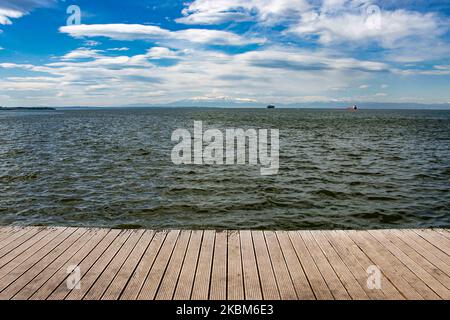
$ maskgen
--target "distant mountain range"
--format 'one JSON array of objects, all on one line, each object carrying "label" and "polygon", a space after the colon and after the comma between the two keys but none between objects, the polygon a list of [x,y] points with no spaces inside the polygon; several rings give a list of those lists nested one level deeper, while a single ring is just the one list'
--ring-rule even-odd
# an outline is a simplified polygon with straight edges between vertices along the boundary
[{"label": "distant mountain range", "polygon": [[143,107],[194,107],[227,108],[266,108],[269,104],[273,104],[278,108],[319,108],[344,109],[356,104],[359,109],[401,109],[450,110],[450,103],[444,104],[430,104],[408,103],[388,103],[366,102],[321,102],[299,103],[294,103],[288,104],[268,102],[267,104],[250,101],[237,101],[229,99],[212,100],[212,99],[203,100],[193,99],[187,99],[165,104],[131,104],[122,107],[140,108]]},{"label": "distant mountain range", "polygon": [[[270,104],[274,105],[278,108],[316,108],[339,109],[344,109],[356,104],[359,109],[397,109],[450,110],[450,103],[434,104],[406,103],[391,103],[369,102],[359,102],[355,101],[349,102],[319,102],[297,103],[286,104],[280,103],[275,103],[272,101],[265,103],[241,99],[222,98],[224,99],[189,99],[163,104],[144,103],[123,105],[119,105],[114,107],[128,108],[171,107],[188,107],[227,108],[265,108]],[[43,110],[66,109],[76,110],[79,109],[101,109],[107,106],[60,106],[58,107],[38,107],[10,108],[0,107],[0,110]]]}]

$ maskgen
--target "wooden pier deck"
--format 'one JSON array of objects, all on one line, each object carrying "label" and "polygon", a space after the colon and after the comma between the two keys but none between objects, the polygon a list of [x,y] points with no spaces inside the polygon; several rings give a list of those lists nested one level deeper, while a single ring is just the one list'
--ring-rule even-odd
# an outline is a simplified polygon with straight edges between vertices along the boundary
[{"label": "wooden pier deck", "polygon": [[[327,299],[450,299],[450,231],[442,229],[428,230],[336,231],[189,231],[116,230],[104,229],[24,227],[0,227],[0,299],[103,300],[127,299],[227,300]],[[381,271],[380,288],[375,280],[374,265]]]}]

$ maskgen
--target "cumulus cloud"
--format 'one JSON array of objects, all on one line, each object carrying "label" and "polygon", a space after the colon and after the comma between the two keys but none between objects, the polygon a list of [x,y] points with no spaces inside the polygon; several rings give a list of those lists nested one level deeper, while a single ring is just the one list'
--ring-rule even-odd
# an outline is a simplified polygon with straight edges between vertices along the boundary
[{"label": "cumulus cloud", "polygon": [[43,7],[47,7],[52,5],[56,3],[56,0],[2,0],[0,3],[0,25],[7,25],[12,24],[12,19],[16,19],[21,17],[27,14],[31,11],[36,8]]},{"label": "cumulus cloud", "polygon": [[279,25],[285,28],[285,33],[309,40],[317,39],[320,44],[327,46],[348,43],[354,46],[364,46],[374,43],[384,48],[393,49],[410,49],[413,44],[424,43],[428,46],[449,30],[448,19],[442,19],[438,14],[404,10],[398,7],[402,3],[398,1],[397,7],[386,4],[387,9],[383,9],[384,2],[380,2],[380,6],[375,6],[377,2],[364,0],[324,0],[320,1],[312,0],[195,0],[182,11],[183,16],[175,21],[180,23],[194,25],[216,25],[228,22],[253,21],[257,24]]},{"label": "cumulus cloud", "polygon": [[83,48],[83,47],[72,51],[61,58],[63,60],[73,60],[89,58],[99,58],[101,55],[102,50],[94,50],[87,48]]},{"label": "cumulus cloud", "polygon": [[300,22],[296,25],[291,27],[289,31],[294,33],[301,37],[308,36],[319,36],[320,43],[327,44],[349,42],[365,44],[369,41],[376,42],[383,47],[388,48],[395,48],[402,45],[404,39],[416,38],[423,39],[435,39],[444,33],[446,29],[436,14],[432,13],[428,13],[424,14],[402,10],[390,11],[382,11],[375,13],[379,17],[374,17],[368,16],[365,10],[358,9],[353,12],[346,12],[339,14],[334,14],[320,13],[313,11],[304,13]]},{"label": "cumulus cloud", "polygon": [[[71,104],[92,105],[114,105],[130,103],[130,97],[133,97],[133,103],[163,103],[187,99],[202,101],[210,100],[259,103],[274,101],[290,103],[296,102],[329,101],[337,98],[329,97],[328,88],[334,87],[338,84],[344,87],[354,87],[356,82],[368,81],[374,72],[388,72],[388,66],[378,62],[331,56],[326,53],[295,49],[278,46],[235,54],[197,48],[174,49],[159,46],[149,48],[145,53],[133,55],[110,56],[108,51],[79,48],[60,57],[58,61],[41,66],[6,63],[0,64],[0,68],[17,68],[39,73],[39,75],[23,77],[8,77],[0,81],[0,90],[12,92],[23,100],[24,92],[33,91],[33,103],[39,100],[39,94],[45,95],[46,103],[57,105]],[[161,59],[170,59],[175,62],[171,64],[160,64]]]},{"label": "cumulus cloud", "polygon": [[202,25],[220,24],[232,21],[248,21],[250,20],[268,23],[278,23],[282,20],[291,19],[310,7],[309,3],[305,0],[197,0],[187,5],[189,6],[182,11],[183,17],[176,20],[177,22],[187,24],[197,24]]},{"label": "cumulus cloud", "polygon": [[265,39],[247,38],[227,31],[204,29],[188,29],[177,31],[172,31],[155,26],[136,24],[96,24],[94,25],[78,25],[64,26],[60,28],[60,32],[68,34],[75,38],[90,37],[104,37],[116,40],[128,41],[137,40],[144,40],[160,42],[165,41],[187,42],[195,44],[206,45],[221,45],[240,46],[255,43],[263,43]]}]

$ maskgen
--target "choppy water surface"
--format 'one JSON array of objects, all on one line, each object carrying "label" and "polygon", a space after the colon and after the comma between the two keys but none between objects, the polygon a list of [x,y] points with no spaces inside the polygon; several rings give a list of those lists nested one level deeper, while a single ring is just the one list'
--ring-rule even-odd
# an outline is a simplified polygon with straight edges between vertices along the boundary
[{"label": "choppy water surface", "polygon": [[[104,110],[76,110],[48,112],[0,112],[0,224],[172,228],[250,228],[273,229],[360,228],[450,226],[450,111],[360,111],[355,113],[337,110],[278,110],[180,109]],[[174,166],[170,160],[172,131],[177,128],[193,129],[193,120],[202,120],[207,127],[228,128],[278,128],[280,132],[280,170],[277,176],[260,176],[258,168],[247,166]]]}]

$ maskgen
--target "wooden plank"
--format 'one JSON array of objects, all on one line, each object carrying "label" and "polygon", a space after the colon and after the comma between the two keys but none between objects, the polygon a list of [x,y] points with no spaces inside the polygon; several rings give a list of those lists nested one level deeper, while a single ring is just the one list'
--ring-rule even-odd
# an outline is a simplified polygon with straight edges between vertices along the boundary
[{"label": "wooden plank", "polygon": [[[450,276],[450,265],[441,259],[434,251],[437,250],[435,247],[411,231],[397,230],[392,230],[391,232],[401,239],[409,246],[418,252],[427,260],[434,265],[448,276]],[[440,250],[439,253],[443,254]]]},{"label": "wooden plank", "polygon": [[439,233],[441,235],[450,240],[450,232],[448,230],[444,229],[435,229],[435,231]]},{"label": "wooden plank", "polygon": [[279,300],[281,299],[275,277],[273,269],[267,247],[264,235],[262,231],[252,231],[252,236],[256,255],[256,259],[260,278],[263,297],[266,300]]},{"label": "wooden plank", "polygon": [[217,231],[215,237],[216,235],[214,250],[212,270],[211,277],[211,283],[209,299],[212,300],[227,300],[227,231]]},{"label": "wooden plank", "polygon": [[299,233],[305,243],[305,244],[322,276],[326,282],[331,292],[336,300],[347,300],[351,299],[343,284],[341,282],[339,278],[334,271],[327,259],[314,239],[309,231],[299,231]]},{"label": "wooden plank", "polygon": [[111,284],[107,289],[101,299],[104,300],[118,300],[122,293],[128,282],[131,278],[145,252],[149,246],[152,239],[155,233],[156,232],[148,230],[144,232],[144,233],[123,265],[113,280]]},{"label": "wooden plank", "polygon": [[80,267],[80,269],[83,274],[80,280],[80,289],[71,290],[65,298],[67,300],[79,300],[83,299],[90,289],[108,266],[115,256],[125,243],[131,234],[131,230],[123,230],[114,240],[111,244],[91,267],[87,270]]},{"label": "wooden plank", "polygon": [[326,238],[321,232],[317,231],[311,231],[311,233],[329,262],[350,296],[354,300],[365,300],[369,299],[369,297],[342,260],[340,256],[336,252]]},{"label": "wooden plank", "polygon": [[438,233],[428,230],[414,230],[414,232],[420,236],[447,255],[447,256],[450,260],[450,240],[446,239],[445,237],[441,237]]},{"label": "wooden plank", "polygon": [[3,242],[16,233],[21,232],[21,234],[23,234],[33,229],[29,227],[1,227],[0,230],[0,248],[4,247],[3,246]]},{"label": "wooden plank", "polygon": [[204,233],[202,242],[201,249],[196,272],[195,277],[191,298],[193,300],[207,300],[209,296],[209,292],[210,280],[212,265],[214,249],[215,237],[215,231],[210,230],[206,230]]},{"label": "wooden plank", "polygon": [[[4,277],[10,272],[19,266],[38,252],[50,242],[57,237],[67,229],[49,229],[46,231],[40,233],[22,245],[18,247],[0,259],[0,265],[2,266],[0,269],[0,280]],[[70,233],[71,233],[76,229],[71,229]],[[0,285],[0,290],[3,289]]]},{"label": "wooden plank", "polygon": [[181,232],[164,275],[155,298],[157,300],[172,300],[177,284],[179,275],[183,264],[191,234],[191,231],[187,230],[180,231]]},{"label": "wooden plank", "polygon": [[390,251],[396,249],[390,243],[386,242],[386,244],[390,248],[384,246],[375,238],[367,231],[361,232],[363,236],[370,241],[373,246],[377,248],[390,260],[392,264],[398,267],[399,271],[404,279],[408,281],[411,285],[423,298],[428,299],[432,299],[434,300],[439,299],[439,296],[418,276],[411,270],[410,270],[409,266],[402,261],[403,257],[401,259]]},{"label": "wooden plank", "polygon": [[[0,257],[4,255],[5,249],[2,249],[6,246],[10,244],[11,244],[12,247],[14,244],[17,246],[31,237],[35,234],[43,229],[43,228],[37,229],[39,228],[20,228],[15,232],[13,232],[13,229],[10,229],[9,232],[4,235],[0,242]],[[29,233],[28,237],[24,237]],[[23,237],[22,241],[20,238],[22,238]],[[15,246],[11,249],[15,248]]]},{"label": "wooden plank", "polygon": [[302,266],[306,276],[316,297],[316,299],[321,300],[331,300],[334,298],[324,279],[321,274],[309,252],[304,242],[299,233],[295,232],[290,232],[288,233],[295,251]]},{"label": "wooden plank", "polygon": [[[14,269],[4,277],[1,279],[0,286],[0,299],[6,295],[12,297],[11,293],[16,293],[18,280],[24,275],[27,275],[23,280],[22,278],[23,285],[31,281],[37,273],[43,270],[49,263],[45,264],[49,259],[53,260],[55,254],[59,254],[63,251],[82,235],[87,231],[85,230],[73,228],[68,228],[53,239],[46,245],[25,261]],[[13,283],[15,283],[15,287],[9,287]],[[9,290],[5,290],[7,286]]]},{"label": "wooden plank", "polygon": [[194,230],[191,235],[184,263],[183,263],[181,272],[179,277],[178,282],[174,296],[174,300],[189,300],[191,296],[198,260],[200,252],[200,248],[202,243],[203,231],[198,230]]},{"label": "wooden plank", "polygon": [[[375,288],[371,289],[372,291],[376,291],[380,290],[384,293],[387,299],[404,300],[405,296],[401,292],[395,285],[391,278],[397,279],[400,284],[400,285],[404,285],[405,280],[398,275],[399,279],[397,278],[397,274],[388,269],[386,270],[381,269],[375,260],[371,258],[369,254],[352,239],[348,235],[345,231],[333,231],[335,237],[347,247],[355,256],[361,264],[366,271],[366,281],[368,280],[368,276],[367,271],[370,267],[377,267],[380,269],[381,275],[380,279],[381,283],[381,289]],[[405,288],[408,288],[409,284],[406,283]]]},{"label": "wooden plank", "polygon": [[380,268],[381,272],[385,273],[386,275],[396,287],[407,299],[418,300],[422,300],[423,296],[415,290],[414,285],[412,284],[403,277],[407,268],[399,263],[392,256],[385,253],[383,249],[376,245],[375,241],[369,241],[363,236],[363,232],[346,231],[346,233],[376,264]]},{"label": "wooden plank", "polygon": [[291,278],[281,249],[275,232],[271,231],[263,231],[266,242],[270,258],[278,288],[281,300],[298,300],[297,295]]},{"label": "wooden plank", "polygon": [[110,246],[113,242],[123,231],[118,230],[111,230],[104,238],[93,247],[87,247],[80,251],[73,257],[48,281],[29,299],[36,300],[41,299],[58,300],[62,300],[73,290],[77,290],[76,288],[72,289],[68,287],[66,281],[69,275],[68,272],[68,268],[72,266],[76,266],[80,268],[81,274],[86,273],[99,258]]},{"label": "wooden plank", "polygon": [[[430,254],[434,255],[438,259],[442,261],[447,267],[450,266],[450,258],[443,252],[437,248],[429,242],[411,230],[396,230],[396,232],[401,232],[402,238],[416,244],[410,244],[418,248],[424,248]],[[447,270],[444,266],[441,270]],[[449,275],[450,273],[445,272]]]},{"label": "wooden plank", "polygon": [[398,259],[406,266],[422,281],[435,293],[424,297],[431,299],[437,299],[439,295],[439,297],[445,299],[450,299],[450,291],[438,281],[434,278],[427,272],[418,264],[397,247],[394,243],[390,241],[379,231],[370,231],[369,233],[375,238],[386,248]]},{"label": "wooden plank", "polygon": [[305,274],[302,266],[296,254],[294,247],[293,247],[288,233],[284,231],[277,231],[276,234],[291,277],[298,299],[303,300],[314,300],[315,297],[307,278]]},{"label": "wooden plank", "polygon": [[153,238],[139,263],[120,297],[121,300],[136,300],[145,282],[164,241],[168,233],[164,231],[159,231],[161,232],[156,232]]},{"label": "wooden plank", "polygon": [[[121,230],[69,228],[0,227],[0,299],[91,299],[95,300],[132,299],[227,299],[231,300],[272,299],[442,299],[450,300],[450,234],[447,229],[425,230],[313,231],[230,231],[226,232],[204,231],[181,231],[157,232],[141,230]],[[69,266],[78,266],[81,270],[81,289],[69,289],[67,283]],[[377,290],[368,288],[369,280],[368,267],[378,266],[381,272],[381,288]]]},{"label": "wooden plank", "polygon": [[226,279],[227,287],[227,296],[228,300],[244,300],[245,297],[244,292],[243,271],[242,266],[242,261],[240,241],[239,231],[228,231],[228,262],[227,281]]},{"label": "wooden plank", "polygon": [[141,291],[138,296],[138,300],[153,300],[155,297],[161,281],[168,264],[174,248],[179,236],[180,232],[179,230],[171,230],[168,234],[154,263],[143,286]]},{"label": "wooden plank", "polygon": [[245,298],[247,300],[262,300],[263,296],[262,295],[261,286],[257,266],[255,253],[253,243],[252,236],[250,231],[240,231],[240,237],[242,256],[243,275]]},{"label": "wooden plank", "polygon": [[[384,284],[390,286],[392,292],[387,292],[386,296],[382,289],[368,288],[367,281],[367,268],[375,263],[370,261],[364,253],[352,242],[346,242],[346,239],[334,232],[328,231],[321,231],[322,235],[327,238],[329,243],[334,249],[346,265],[365,292],[369,298],[375,300],[388,299],[388,296],[392,296],[392,299],[402,299],[403,297],[390,283],[387,279],[381,279]],[[352,251],[356,249],[356,253]]]},{"label": "wooden plank", "polygon": [[[22,248],[22,252],[28,248],[31,244],[37,241],[48,233],[50,231],[46,228],[36,228],[38,229],[33,229],[23,233],[18,232],[7,239],[3,244],[4,245],[0,250],[0,261],[6,256],[6,255],[15,250],[18,251]],[[38,240],[32,240],[36,236]],[[0,267],[4,264],[0,263]]]},{"label": "wooden plank", "polygon": [[419,251],[416,252],[417,246],[411,247],[404,241],[399,237],[392,232],[392,230],[388,230],[383,233],[386,238],[393,243],[409,257],[422,267],[427,272],[441,283],[448,289],[450,290],[450,277],[437,267],[427,260],[424,256],[420,255]]},{"label": "wooden plank", "polygon": [[124,243],[117,252],[111,261],[107,266],[101,273],[101,274],[83,298],[83,300],[100,300],[106,290],[112,282],[115,276],[117,275],[123,264],[143,234],[145,230],[131,230],[129,235]]},{"label": "wooden plank", "polygon": [[[8,287],[8,296],[15,300],[26,300],[28,299],[51,278],[52,278],[63,265],[79,251],[83,249],[85,245],[88,246],[92,238],[96,235],[106,235],[108,230],[102,229],[83,229],[87,232],[70,246],[67,250],[61,249],[64,252],[57,258],[48,265],[46,263],[50,261],[52,256],[58,254],[57,250],[37,264],[35,270],[34,268],[30,270],[15,282],[12,286]],[[27,283],[27,279],[31,279],[32,277],[33,279]]]}]

